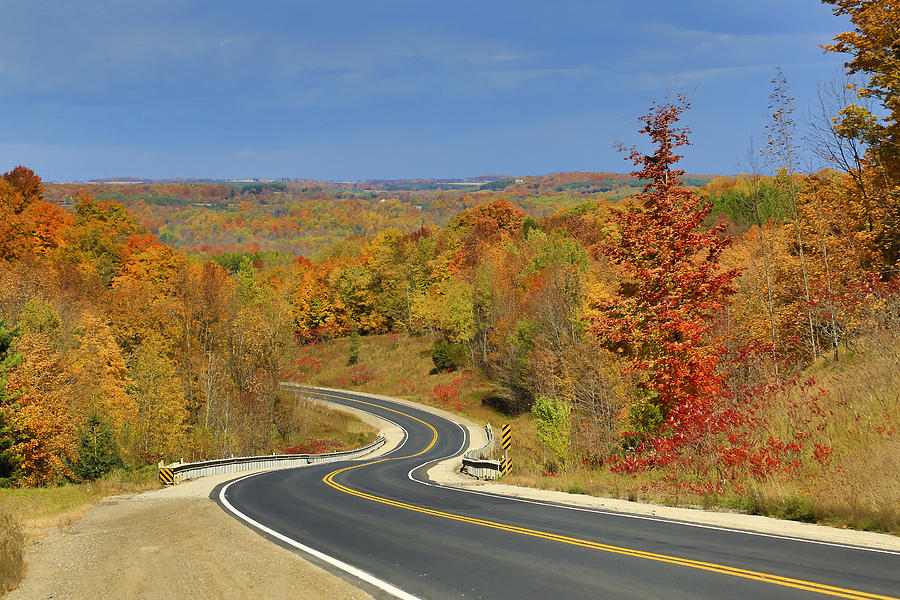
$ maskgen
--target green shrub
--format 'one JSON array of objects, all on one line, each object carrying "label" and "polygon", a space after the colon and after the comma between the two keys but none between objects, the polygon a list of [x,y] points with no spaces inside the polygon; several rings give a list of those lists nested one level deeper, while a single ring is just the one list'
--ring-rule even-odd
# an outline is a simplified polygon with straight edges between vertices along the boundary
[{"label": "green shrub", "polygon": [[544,396],[539,396],[532,407],[531,411],[537,428],[538,437],[548,450],[553,454],[560,465],[564,468],[567,462],[570,442],[570,432],[571,424],[570,420],[571,406],[564,401]]},{"label": "green shrub", "polygon": [[663,424],[665,419],[662,410],[658,404],[654,402],[655,398],[646,397],[639,400],[629,408],[629,421],[633,430],[637,432],[647,433],[657,431]]},{"label": "green shrub", "polygon": [[620,443],[622,447],[627,450],[637,448],[644,439],[645,434],[658,431],[663,425],[665,420],[662,410],[659,405],[654,402],[655,397],[643,397],[630,406],[628,418],[631,430],[634,434],[623,436]]},{"label": "green shrub", "polygon": [[454,371],[465,366],[467,362],[467,352],[464,344],[452,342],[446,339],[441,339],[435,345],[432,352],[432,361],[437,371]]},{"label": "green shrub", "polygon": [[783,499],[781,503],[774,512],[774,516],[785,519],[806,522],[815,522],[816,520],[813,508],[809,500],[796,495],[792,495]]}]

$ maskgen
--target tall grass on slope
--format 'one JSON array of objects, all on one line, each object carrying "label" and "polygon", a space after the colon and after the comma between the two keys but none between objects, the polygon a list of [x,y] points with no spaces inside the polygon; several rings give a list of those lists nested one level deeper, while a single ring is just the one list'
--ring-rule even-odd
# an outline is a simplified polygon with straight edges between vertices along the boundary
[{"label": "tall grass on slope", "polygon": [[800,493],[809,500],[815,520],[848,525],[855,528],[900,532],[900,412],[900,332],[882,333],[860,341],[855,352],[839,362],[817,364],[810,371],[822,384],[825,409],[829,412],[825,428],[819,434],[823,442],[832,446],[831,469],[806,481]]},{"label": "tall grass on slope", "polygon": [[285,390],[279,391],[279,409],[291,417],[285,420],[291,424],[289,430],[280,432],[279,440],[271,446],[273,451],[281,452],[317,453],[361,447],[373,441],[377,436],[377,429],[365,422],[355,415],[304,399],[298,394]]},{"label": "tall grass on slope", "polygon": [[[413,335],[402,333],[391,333],[382,335],[369,335],[359,338],[358,364],[350,364],[351,342],[348,337],[310,344],[299,348],[281,376],[287,380],[333,388],[349,389],[404,398],[418,402],[427,403],[460,413],[476,421],[483,422],[497,419],[498,413],[483,404],[482,399],[487,393],[485,382],[469,373],[455,372],[435,372],[431,356],[435,338],[428,335]],[[449,389],[454,396],[449,400],[440,393]]]}]

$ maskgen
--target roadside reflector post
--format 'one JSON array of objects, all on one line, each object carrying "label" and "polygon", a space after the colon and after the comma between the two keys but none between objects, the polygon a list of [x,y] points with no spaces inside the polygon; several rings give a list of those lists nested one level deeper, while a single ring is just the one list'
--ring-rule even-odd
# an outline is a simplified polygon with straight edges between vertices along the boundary
[{"label": "roadside reflector post", "polygon": [[501,444],[503,451],[503,456],[501,459],[501,475],[507,475],[510,469],[509,450],[511,446],[511,424],[504,424],[502,427],[501,440]]},{"label": "roadside reflector post", "polygon": [[174,485],[174,471],[172,468],[168,468],[160,466],[158,475],[160,483],[164,485]]}]

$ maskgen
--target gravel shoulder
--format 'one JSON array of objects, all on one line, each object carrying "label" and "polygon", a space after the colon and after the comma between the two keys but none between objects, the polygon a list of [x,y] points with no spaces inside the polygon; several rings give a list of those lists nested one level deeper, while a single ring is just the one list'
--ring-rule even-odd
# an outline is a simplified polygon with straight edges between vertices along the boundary
[{"label": "gravel shoulder", "polygon": [[24,581],[9,595],[10,599],[45,599],[152,598],[156,599],[205,598],[241,599],[248,598],[329,598],[368,599],[369,595],[297,555],[270,542],[227,514],[211,499],[160,494],[161,490],[128,497],[119,496],[106,498],[72,525],[30,542],[26,552],[28,572]]}]

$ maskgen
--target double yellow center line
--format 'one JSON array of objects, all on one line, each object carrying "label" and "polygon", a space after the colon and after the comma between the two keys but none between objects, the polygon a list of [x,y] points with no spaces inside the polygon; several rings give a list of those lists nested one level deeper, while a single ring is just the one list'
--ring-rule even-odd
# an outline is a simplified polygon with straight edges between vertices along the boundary
[{"label": "double yellow center line", "polygon": [[422,451],[406,456],[385,458],[346,467],[328,473],[323,479],[326,484],[341,492],[385,505],[442,518],[586,548],[686,567],[808,591],[830,596],[858,600],[899,600],[893,597],[869,593],[761,572],[737,568],[725,565],[693,560],[670,555],[659,554],[531,529],[435,510],[390,499],[348,488],[334,479],[340,473],[387,461],[411,458],[424,454],[434,446],[438,438],[437,430],[428,423],[404,412],[361,400],[321,393],[325,396],[347,400],[375,407],[408,417],[423,424],[434,433],[431,442]]}]

